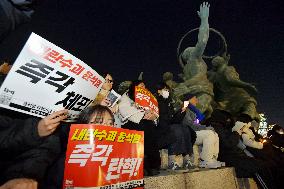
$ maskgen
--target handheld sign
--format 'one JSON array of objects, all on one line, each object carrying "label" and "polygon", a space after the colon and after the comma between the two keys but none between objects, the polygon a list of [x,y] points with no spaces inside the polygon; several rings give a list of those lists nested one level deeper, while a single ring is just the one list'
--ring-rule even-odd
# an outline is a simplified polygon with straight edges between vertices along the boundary
[{"label": "handheld sign", "polygon": [[90,104],[96,96],[104,82],[104,78],[100,76],[97,72],[79,59],[36,34],[32,33],[23,48],[2,85],[0,89],[0,107],[10,109],[39,117],[44,117],[54,112],[64,108],[69,110],[67,121],[74,121],[82,110]]},{"label": "handheld sign", "polygon": [[121,129],[107,126],[100,126],[92,124],[76,124],[71,126],[66,155],[64,176],[63,189],[74,188],[90,188],[94,189],[117,188],[135,188],[143,186],[143,169],[144,147],[144,135],[143,131],[138,131],[125,129]]},{"label": "handheld sign", "polygon": [[154,112],[158,117],[159,115],[158,101],[157,100],[152,93],[148,90],[147,89],[136,86],[135,89],[135,103],[139,106],[146,110],[150,110]]}]

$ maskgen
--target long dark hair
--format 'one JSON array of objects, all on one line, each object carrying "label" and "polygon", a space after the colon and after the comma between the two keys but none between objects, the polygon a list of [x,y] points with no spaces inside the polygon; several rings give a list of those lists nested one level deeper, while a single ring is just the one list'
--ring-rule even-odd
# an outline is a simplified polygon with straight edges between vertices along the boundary
[{"label": "long dark hair", "polygon": [[144,84],[146,83],[142,80],[136,80],[132,81],[132,83],[129,88],[128,94],[129,98],[133,100],[134,102],[135,100],[135,86],[139,85],[140,83],[144,83]]},{"label": "long dark hair", "polygon": [[159,91],[157,90],[163,90],[161,89],[168,88],[166,89],[170,90],[170,88],[166,83],[162,81],[163,82],[159,82],[156,86],[156,91],[155,92]]},{"label": "long dark hair", "polygon": [[113,120],[114,120],[114,118],[113,114],[109,108],[105,106],[99,105],[94,105],[96,106],[92,106],[88,107],[81,112],[78,118],[77,123],[81,124],[85,124],[89,123],[90,120],[92,115],[95,114],[100,115],[104,115],[105,112],[107,112],[111,115]]}]

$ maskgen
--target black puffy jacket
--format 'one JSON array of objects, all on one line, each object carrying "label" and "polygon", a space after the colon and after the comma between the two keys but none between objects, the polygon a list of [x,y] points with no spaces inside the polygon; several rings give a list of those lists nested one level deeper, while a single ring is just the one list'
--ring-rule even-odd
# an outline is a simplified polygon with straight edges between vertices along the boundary
[{"label": "black puffy jacket", "polygon": [[37,126],[40,119],[10,110],[0,108],[0,177],[0,186],[7,181],[11,179],[18,178],[30,178],[36,180],[40,182],[46,172],[47,169],[52,163],[59,153],[60,151],[60,142],[59,137],[55,135],[51,135],[47,137],[42,137],[42,138],[38,135]]}]

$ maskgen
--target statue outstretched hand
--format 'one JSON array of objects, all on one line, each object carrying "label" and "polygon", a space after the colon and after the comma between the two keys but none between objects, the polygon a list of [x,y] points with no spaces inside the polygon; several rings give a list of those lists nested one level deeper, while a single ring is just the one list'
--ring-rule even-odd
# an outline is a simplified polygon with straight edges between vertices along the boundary
[{"label": "statue outstretched hand", "polygon": [[208,2],[204,2],[200,5],[200,9],[201,10],[197,11],[198,15],[202,21],[203,18],[204,19],[208,18],[209,16],[209,10],[210,4]]}]

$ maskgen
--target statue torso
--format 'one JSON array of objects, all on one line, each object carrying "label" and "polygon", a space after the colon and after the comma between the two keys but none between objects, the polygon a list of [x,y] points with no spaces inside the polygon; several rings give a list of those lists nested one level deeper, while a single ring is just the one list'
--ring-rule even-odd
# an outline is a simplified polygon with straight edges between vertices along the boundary
[{"label": "statue torso", "polygon": [[195,77],[199,77],[206,76],[207,72],[207,66],[203,59],[201,58],[195,58],[197,59],[192,59],[188,60],[186,65],[184,67],[184,77],[187,79],[191,79]]}]

